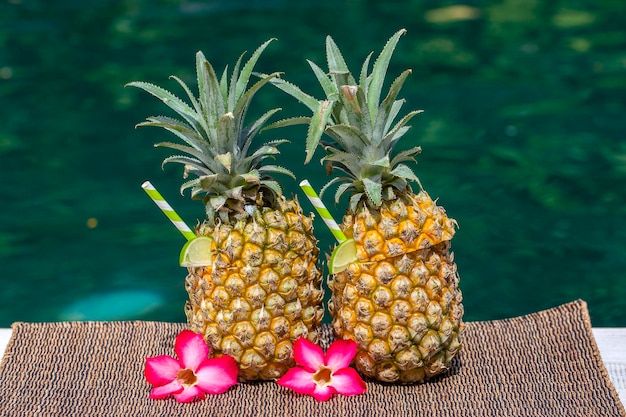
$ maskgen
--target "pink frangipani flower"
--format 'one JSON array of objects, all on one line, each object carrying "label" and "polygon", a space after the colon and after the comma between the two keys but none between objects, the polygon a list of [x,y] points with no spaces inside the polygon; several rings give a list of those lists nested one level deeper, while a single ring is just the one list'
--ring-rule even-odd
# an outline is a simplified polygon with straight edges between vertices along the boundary
[{"label": "pink frangipani flower", "polygon": [[216,358],[208,358],[209,348],[201,335],[188,330],[184,330],[176,336],[175,347],[175,352],[179,359],[164,355],[147,358],[144,373],[147,381],[154,386],[150,395],[150,399],[162,399],[172,395],[178,402],[192,402],[195,398],[204,399],[209,394],[217,394],[225,392],[232,386],[237,384],[238,366],[233,358],[227,355]]},{"label": "pink frangipani flower", "polygon": [[358,395],[366,392],[366,385],[355,369],[349,367],[356,353],[357,345],[353,340],[337,340],[332,343],[325,356],[321,347],[301,337],[294,343],[294,358],[296,363],[301,366],[292,368],[276,382],[280,385],[291,389],[299,393],[313,396],[317,401],[327,401],[336,393],[346,395]]}]

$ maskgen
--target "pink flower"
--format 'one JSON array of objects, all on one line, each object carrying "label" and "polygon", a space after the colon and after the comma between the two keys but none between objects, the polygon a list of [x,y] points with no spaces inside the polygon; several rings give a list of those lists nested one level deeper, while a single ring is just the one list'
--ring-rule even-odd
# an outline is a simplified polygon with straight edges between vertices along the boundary
[{"label": "pink flower", "polygon": [[366,392],[366,385],[357,372],[349,366],[356,353],[357,345],[353,340],[337,340],[332,343],[325,356],[322,348],[305,339],[301,338],[294,343],[294,358],[296,363],[302,366],[292,368],[276,382],[280,385],[291,389],[299,393],[313,396],[317,401],[327,401],[336,393],[346,395],[357,395]]},{"label": "pink flower", "polygon": [[178,402],[189,402],[197,398],[204,399],[207,394],[217,394],[225,392],[232,386],[237,384],[238,365],[233,358],[225,355],[218,358],[208,358],[209,348],[201,335],[188,330],[184,330],[176,337],[175,346],[175,352],[179,360],[169,356],[163,355],[146,359],[144,374],[148,382],[154,386],[149,397],[155,399],[162,399],[172,394]]}]

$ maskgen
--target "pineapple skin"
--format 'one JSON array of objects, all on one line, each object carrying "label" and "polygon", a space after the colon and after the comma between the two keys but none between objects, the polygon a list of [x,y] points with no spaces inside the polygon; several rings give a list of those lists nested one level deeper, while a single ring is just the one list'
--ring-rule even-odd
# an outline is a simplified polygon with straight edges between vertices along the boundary
[{"label": "pineapple skin", "polygon": [[384,382],[405,383],[421,382],[449,369],[451,361],[460,349],[464,325],[462,319],[464,313],[457,269],[450,247],[450,239],[454,236],[456,223],[423,191],[418,194],[406,193],[393,200],[383,202],[379,210],[368,209],[366,205],[360,205],[354,213],[347,213],[341,226],[347,237],[355,240],[359,260],[328,280],[332,295],[329,305],[335,337],[357,341],[359,346],[355,361],[356,368],[364,375]]},{"label": "pineapple skin", "polygon": [[318,343],[318,330],[324,314],[323,302],[322,275],[317,265],[319,250],[313,232],[312,219],[304,215],[297,201],[279,197],[278,209],[261,208],[252,216],[231,224],[219,223],[213,229],[205,222],[198,226],[198,235],[208,235],[214,239],[216,256],[213,266],[187,269],[186,287],[189,297],[185,310],[190,329],[201,333],[211,348],[213,356],[230,355],[238,362],[240,381],[273,380],[280,377],[295,365],[293,357],[293,343],[301,336],[314,343]]}]

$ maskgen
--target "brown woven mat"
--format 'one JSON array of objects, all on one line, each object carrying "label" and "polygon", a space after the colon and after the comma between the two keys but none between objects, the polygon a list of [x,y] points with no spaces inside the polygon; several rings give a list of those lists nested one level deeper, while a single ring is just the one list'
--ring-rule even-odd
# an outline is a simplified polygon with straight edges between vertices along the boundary
[{"label": "brown woven mat", "polygon": [[[419,416],[579,416],[626,417],[626,413],[602,363],[592,332],[586,304],[581,300],[552,309],[508,320],[468,323],[464,339],[464,348],[455,360],[453,369],[448,374],[421,385],[402,386],[386,385],[367,381],[367,394],[352,397],[338,396],[325,403],[318,403],[313,398],[296,394],[271,382],[238,385],[226,393],[189,404],[180,404],[172,399],[156,401],[148,398],[150,388],[142,375],[145,357],[163,354],[172,355],[175,336],[185,325],[159,322],[82,322],[36,324],[14,323],[12,336],[0,366],[0,416],[122,416],[126,417],[161,416],[374,416],[378,417]],[[329,328],[324,328],[326,342],[330,337]]]}]

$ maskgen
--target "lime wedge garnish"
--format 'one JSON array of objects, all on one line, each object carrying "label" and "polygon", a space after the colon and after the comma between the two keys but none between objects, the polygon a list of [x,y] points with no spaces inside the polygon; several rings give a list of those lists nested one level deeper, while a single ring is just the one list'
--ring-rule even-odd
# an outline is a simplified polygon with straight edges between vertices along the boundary
[{"label": "lime wedge garnish", "polygon": [[200,236],[186,242],[181,251],[180,256],[180,266],[185,267],[195,267],[208,266],[212,264],[213,253],[213,238],[206,236]]},{"label": "lime wedge garnish", "polygon": [[329,270],[331,274],[335,274],[340,272],[344,270],[352,263],[358,260],[357,255],[356,244],[353,239],[348,239],[337,246],[333,251],[330,258],[329,265]]}]

